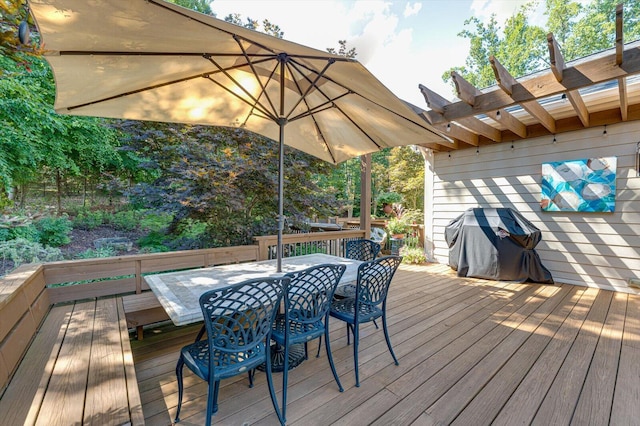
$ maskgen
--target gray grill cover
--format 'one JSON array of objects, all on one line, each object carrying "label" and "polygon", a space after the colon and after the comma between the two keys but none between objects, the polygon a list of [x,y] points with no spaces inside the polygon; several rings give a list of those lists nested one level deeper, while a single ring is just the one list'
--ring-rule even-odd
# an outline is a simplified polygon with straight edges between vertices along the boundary
[{"label": "gray grill cover", "polygon": [[554,283],[551,274],[543,265],[534,248],[541,239],[541,231],[518,212],[509,208],[471,208],[449,223],[445,229],[445,239],[449,247],[449,266],[456,270],[458,276],[463,276],[521,282],[530,281],[542,283]]}]

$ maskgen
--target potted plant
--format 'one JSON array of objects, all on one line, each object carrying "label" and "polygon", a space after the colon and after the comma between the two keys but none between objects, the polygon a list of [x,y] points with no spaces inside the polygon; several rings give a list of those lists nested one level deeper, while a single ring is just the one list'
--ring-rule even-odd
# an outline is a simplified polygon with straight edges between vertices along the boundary
[{"label": "potted plant", "polygon": [[393,218],[387,222],[386,229],[389,234],[394,238],[399,239],[403,239],[405,235],[411,230],[410,224],[402,218]]},{"label": "potted plant", "polygon": [[385,215],[390,215],[393,211],[393,204],[402,201],[402,197],[399,193],[393,192],[381,192],[376,199],[378,204],[380,204]]}]

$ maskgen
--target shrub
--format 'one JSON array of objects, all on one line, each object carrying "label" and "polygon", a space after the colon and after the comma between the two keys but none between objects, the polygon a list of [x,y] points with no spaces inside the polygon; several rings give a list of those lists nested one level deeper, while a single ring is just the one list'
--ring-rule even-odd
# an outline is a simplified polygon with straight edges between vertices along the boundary
[{"label": "shrub", "polygon": [[402,262],[412,264],[419,264],[427,262],[427,260],[423,248],[419,247],[409,247],[405,246],[400,249],[400,254],[403,258]]},{"label": "shrub", "polygon": [[130,231],[138,229],[143,213],[142,211],[135,211],[132,210],[128,211],[121,211],[117,213],[113,214],[110,220],[114,228],[121,230]]},{"label": "shrub", "polygon": [[15,266],[25,263],[44,262],[49,261],[62,260],[63,257],[60,249],[51,247],[43,247],[40,243],[31,241],[22,238],[18,238],[8,241],[0,242],[0,258],[4,262],[11,260]]},{"label": "shrub", "polygon": [[81,259],[100,258],[111,257],[116,255],[116,249],[112,246],[104,246],[97,249],[88,249],[76,255],[76,259]]},{"label": "shrub", "polygon": [[69,243],[71,239],[69,235],[72,229],[72,223],[67,216],[63,216],[59,217],[45,217],[34,224],[39,233],[39,242],[45,246],[58,247]]},{"label": "shrub", "polygon": [[165,252],[170,250],[165,244],[167,237],[165,233],[158,231],[152,231],[145,236],[140,238],[137,242],[142,252],[150,253],[155,252]]},{"label": "shrub", "polygon": [[157,232],[164,231],[171,223],[174,217],[170,214],[163,214],[152,213],[148,214],[144,214],[140,221],[140,228],[151,232],[155,231]]},{"label": "shrub", "polygon": [[10,229],[10,237],[6,240],[20,239],[24,239],[28,241],[35,242],[39,242],[39,233],[37,229],[34,225],[30,223],[30,224],[22,226],[17,226]]},{"label": "shrub", "polygon": [[75,228],[87,230],[92,230],[96,228],[104,223],[104,213],[101,211],[80,211],[77,215],[73,220],[73,225]]}]

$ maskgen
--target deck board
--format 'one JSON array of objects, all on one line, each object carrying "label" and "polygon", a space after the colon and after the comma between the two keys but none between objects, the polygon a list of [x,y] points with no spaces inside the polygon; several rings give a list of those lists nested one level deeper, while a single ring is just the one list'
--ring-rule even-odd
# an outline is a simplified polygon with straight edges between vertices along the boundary
[{"label": "deck board", "polygon": [[[457,277],[444,265],[402,266],[395,277],[389,294],[388,321],[392,342],[401,365],[395,366],[387,350],[382,331],[367,323],[361,330],[360,364],[361,388],[355,388],[352,345],[347,345],[344,325],[332,319],[330,336],[335,365],[345,390],[340,394],[331,374],[323,348],[319,358],[315,358],[316,342],[310,343],[310,358],[290,373],[287,418],[289,425],[430,425],[456,424],[463,425],[570,424],[633,424],[640,414],[640,296],[566,285],[519,284]],[[178,328],[165,324],[140,341],[131,341],[145,420],[148,425],[169,425],[175,413],[177,388],[174,369],[180,347],[195,338],[198,326]],[[249,389],[246,377],[240,376],[222,382],[215,424],[277,425],[263,374],[257,374],[254,388]],[[182,425],[202,424],[205,416],[207,385],[192,374],[186,374]],[[274,381],[280,398],[281,374],[274,374]]]}]

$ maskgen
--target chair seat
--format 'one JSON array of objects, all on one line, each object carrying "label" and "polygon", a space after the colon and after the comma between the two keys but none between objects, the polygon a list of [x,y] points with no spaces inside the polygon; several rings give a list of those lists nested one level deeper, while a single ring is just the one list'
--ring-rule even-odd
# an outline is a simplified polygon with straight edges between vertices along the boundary
[{"label": "chair seat", "polygon": [[351,298],[355,297],[356,289],[356,285],[352,284],[346,284],[348,285],[338,286],[334,294],[334,297],[339,298]]},{"label": "chair seat", "polygon": [[[320,321],[309,323],[302,323],[290,319],[289,324],[289,344],[301,343],[315,339],[324,334],[324,324]],[[285,323],[285,315],[281,314],[278,314],[273,324],[272,337],[273,340],[280,344],[284,344],[286,324]]]},{"label": "chair seat", "polygon": [[265,350],[265,344],[261,343],[251,349],[244,352],[228,353],[218,350],[213,350],[215,372],[209,377],[209,349],[207,340],[201,340],[182,348],[181,353],[185,363],[192,371],[202,379],[207,381],[211,378],[214,381],[235,376],[256,367],[264,362]]},{"label": "chair seat", "polygon": [[[344,299],[339,299],[332,302],[330,313],[331,316],[352,324],[355,320],[355,312],[356,298],[346,298]],[[384,315],[382,309],[372,305],[361,303],[359,306],[358,321],[362,323],[372,321]]]}]

